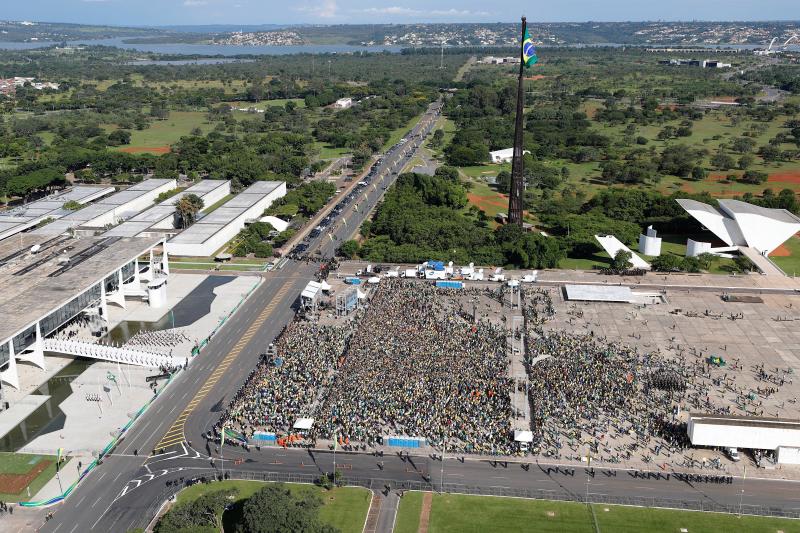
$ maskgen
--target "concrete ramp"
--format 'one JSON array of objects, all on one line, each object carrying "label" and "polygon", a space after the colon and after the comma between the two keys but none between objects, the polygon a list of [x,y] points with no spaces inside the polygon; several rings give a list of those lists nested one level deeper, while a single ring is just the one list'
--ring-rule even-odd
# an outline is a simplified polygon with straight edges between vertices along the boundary
[{"label": "concrete ramp", "polygon": [[595,235],[595,238],[608,255],[613,259],[620,250],[624,250],[632,255],[630,260],[633,268],[648,270],[650,270],[651,265],[645,261],[614,236],[612,235]]},{"label": "concrete ramp", "polygon": [[772,276],[786,276],[786,273],[784,272],[774,263],[767,257],[762,255],[755,249],[751,247],[739,247],[739,252],[750,260],[758,269],[761,272],[765,275]]},{"label": "concrete ramp", "polygon": [[163,366],[179,366],[184,363],[176,358],[170,356],[122,347],[116,347],[78,340],[47,339],[43,341],[43,350],[77,356],[115,362],[137,366],[156,368]]}]

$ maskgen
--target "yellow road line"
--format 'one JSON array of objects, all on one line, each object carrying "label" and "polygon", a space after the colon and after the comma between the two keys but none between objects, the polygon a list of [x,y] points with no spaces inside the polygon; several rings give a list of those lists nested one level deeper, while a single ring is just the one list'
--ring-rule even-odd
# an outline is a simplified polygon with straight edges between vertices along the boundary
[{"label": "yellow road line", "polygon": [[[206,396],[218,381],[220,376],[224,373],[247,345],[257,331],[266,320],[281,300],[289,290],[290,283],[286,283],[276,294],[272,301],[261,312],[251,324],[240,339],[229,353],[220,363],[179,416],[173,423],[155,447],[156,450],[182,442],[184,437],[185,422],[197,406]],[[297,275],[291,275],[288,280],[293,281],[297,279]]]}]

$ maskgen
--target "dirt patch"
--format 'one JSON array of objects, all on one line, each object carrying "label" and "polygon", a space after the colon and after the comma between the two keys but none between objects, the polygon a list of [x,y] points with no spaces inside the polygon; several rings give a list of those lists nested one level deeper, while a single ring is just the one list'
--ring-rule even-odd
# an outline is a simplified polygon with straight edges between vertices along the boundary
[{"label": "dirt patch", "polygon": [[169,153],[171,149],[169,145],[165,146],[155,147],[146,147],[128,146],[120,149],[121,152],[130,153],[141,153],[164,154]]},{"label": "dirt patch", "polygon": [[718,102],[735,103],[738,97],[734,96],[716,96],[710,99],[713,101]]},{"label": "dirt patch", "polygon": [[7,494],[19,494],[50,465],[52,461],[47,459],[42,459],[28,472],[24,474],[14,474],[6,473],[0,474],[0,492]]},{"label": "dirt patch", "polygon": [[507,196],[501,194],[488,196],[483,196],[472,193],[467,194],[468,202],[474,205],[485,211],[488,211],[487,207],[494,207],[507,208],[508,204]]},{"label": "dirt patch", "polygon": [[791,172],[786,172],[776,173],[770,174],[768,178],[768,182],[780,182],[785,183],[800,184],[800,171],[795,171]]},{"label": "dirt patch", "polygon": [[770,257],[788,257],[792,255],[790,249],[784,244],[782,244],[769,253]]},{"label": "dirt patch", "polygon": [[432,492],[424,492],[423,499],[420,514],[420,518],[419,522],[418,533],[427,533],[429,528],[430,516],[432,500]]},{"label": "dirt patch", "polygon": [[525,77],[524,79],[526,80],[535,81],[545,79],[549,77],[550,76],[540,75],[532,75],[534,76]]}]

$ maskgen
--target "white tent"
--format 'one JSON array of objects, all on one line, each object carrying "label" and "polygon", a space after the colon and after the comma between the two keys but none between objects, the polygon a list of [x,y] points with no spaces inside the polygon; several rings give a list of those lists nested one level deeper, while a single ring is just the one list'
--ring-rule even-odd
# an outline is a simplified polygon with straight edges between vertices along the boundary
[{"label": "white tent", "polygon": [[260,222],[264,222],[268,223],[276,230],[280,232],[285,231],[289,227],[289,223],[277,217],[273,216],[264,216],[259,219]]},{"label": "white tent", "polygon": [[514,430],[514,438],[515,442],[524,442],[529,443],[533,441],[533,435],[531,431],[521,430]]},{"label": "white tent", "polygon": [[310,430],[314,423],[314,418],[300,418],[296,420],[293,426],[293,429],[300,430]]}]

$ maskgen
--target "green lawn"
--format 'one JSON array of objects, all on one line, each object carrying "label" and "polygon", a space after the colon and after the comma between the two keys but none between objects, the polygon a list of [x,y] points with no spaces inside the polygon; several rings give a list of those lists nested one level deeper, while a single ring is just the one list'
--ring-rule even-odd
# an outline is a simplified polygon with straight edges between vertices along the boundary
[{"label": "green lawn", "polygon": [[789,251],[790,255],[788,256],[781,256],[771,255],[770,259],[782,269],[787,275],[792,276],[800,274],[800,239],[798,236],[794,236],[784,243],[783,247],[779,250],[785,249]]},{"label": "green lawn", "polygon": [[[610,267],[611,259],[605,251],[600,251],[587,258],[578,258],[568,257],[559,262],[559,269],[590,270]],[[662,234],[662,246],[661,251],[662,255],[674,255],[685,258],[687,238],[707,240],[707,236]],[[712,262],[708,273],[715,274],[729,274],[733,263],[733,259],[721,258],[715,258]],[[652,262],[654,256],[646,256],[639,254],[636,246],[628,246],[631,250],[648,262]]]},{"label": "green lawn", "polygon": [[341,157],[352,152],[352,150],[348,148],[339,148],[333,147],[323,142],[315,141],[314,145],[319,151],[319,159],[331,159]]},{"label": "green lawn", "polygon": [[[595,529],[591,514],[585,505],[577,503],[477,496],[453,495],[433,495],[429,529],[429,533],[483,533],[497,531],[528,531],[562,533],[593,533]],[[753,533],[800,532],[800,522],[791,520],[732,515],[604,505],[593,505],[600,531],[618,533],[679,533],[682,528],[692,533],[744,532]],[[422,493],[407,493],[401,501],[397,516],[396,533],[409,533],[417,531],[422,497]]]},{"label": "green lawn", "polygon": [[[322,499],[324,505],[320,510],[320,517],[323,522],[337,528],[343,533],[360,533],[363,529],[371,499],[371,492],[363,488],[345,487],[338,488],[328,491],[312,485],[296,484],[284,484],[295,494],[307,491],[318,493]],[[177,503],[191,501],[206,493],[235,487],[238,491],[237,502],[241,502],[262,488],[266,483],[255,481],[229,480],[206,485],[197,484],[187,488],[178,494]],[[235,506],[230,512],[237,511]]]},{"label": "green lawn", "polygon": [[[207,122],[206,113],[197,111],[171,111],[167,120],[156,120],[151,123],[150,127],[143,130],[131,130],[131,140],[128,145],[117,147],[116,150],[124,150],[134,148],[162,148],[167,147],[184,136],[188,136],[193,128],[200,128],[204,134],[212,130],[212,125]],[[112,131],[118,128],[114,125],[105,127],[107,131]]]},{"label": "green lawn", "polygon": [[265,109],[269,107],[285,106],[289,102],[294,102],[297,108],[305,108],[305,100],[300,98],[295,98],[293,99],[285,99],[263,100],[257,103],[242,101],[227,102],[230,106],[237,108],[246,108]]},{"label": "green lawn", "polygon": [[[39,460],[50,460],[51,464],[40,473],[28,486],[31,498],[54,476],[56,472],[55,462],[56,456],[18,453],[0,452],[0,474],[24,474],[30,471]],[[7,501],[25,501],[29,500],[27,490],[23,489],[22,491],[16,494],[0,493],[0,500]],[[62,464],[62,468],[67,465]]]},{"label": "green lawn", "polygon": [[423,492],[406,492],[400,502],[396,517],[394,533],[417,533],[419,524],[419,519],[422,506]]}]

